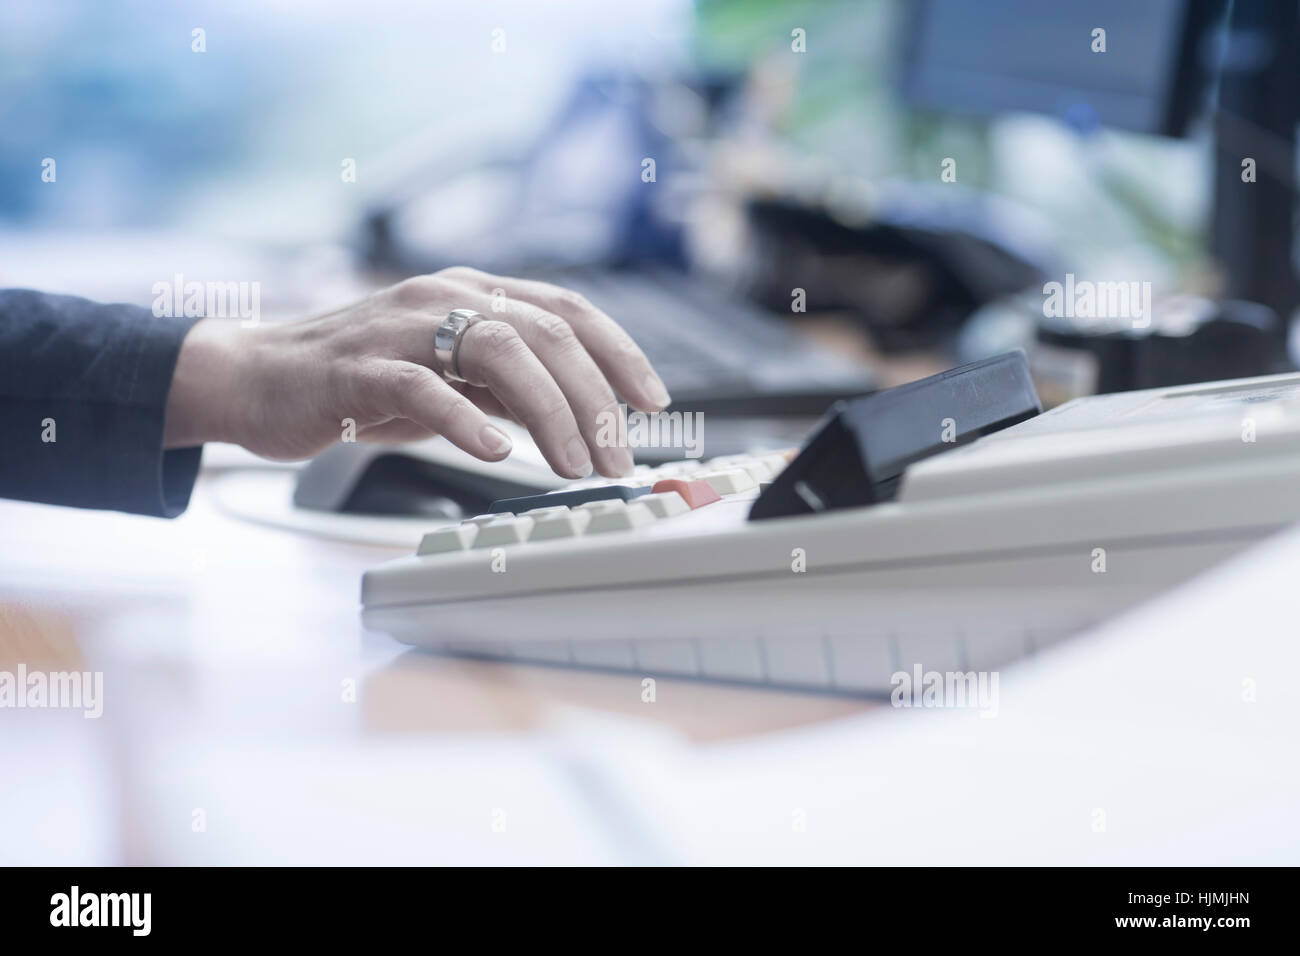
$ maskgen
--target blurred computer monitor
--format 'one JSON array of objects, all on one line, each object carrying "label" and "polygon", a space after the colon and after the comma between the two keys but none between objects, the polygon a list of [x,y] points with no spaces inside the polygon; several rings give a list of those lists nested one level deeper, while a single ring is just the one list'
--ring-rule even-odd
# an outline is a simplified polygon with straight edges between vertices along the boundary
[{"label": "blurred computer monitor", "polygon": [[[1223,273],[1222,295],[1266,304],[1285,320],[1294,314],[1300,299],[1292,253],[1296,192],[1296,125],[1300,117],[1300,87],[1295,70],[1299,45],[1296,3],[1273,0],[994,0],[975,4],[960,0],[914,0],[908,2],[899,83],[904,100],[919,108],[988,116],[1020,111],[1054,115],[1084,133],[1101,126],[1164,136],[1186,136],[1193,120],[1208,104],[1215,141],[1210,247]],[[1244,157],[1258,162],[1258,176],[1248,179],[1241,174]],[[1093,50],[1097,29],[1105,30],[1105,53]]]},{"label": "blurred computer monitor", "polygon": [[[917,107],[984,115],[1023,111],[1053,115],[1074,126],[1088,129],[1102,125],[1138,132],[1182,136],[1197,105],[1203,77],[1198,62],[1199,40],[1213,16],[1215,3],[1198,0],[1002,0],[974,5],[967,0],[916,0],[905,5],[910,21],[905,36],[900,83],[904,98]],[[1104,41],[1104,53],[1094,48]]]}]

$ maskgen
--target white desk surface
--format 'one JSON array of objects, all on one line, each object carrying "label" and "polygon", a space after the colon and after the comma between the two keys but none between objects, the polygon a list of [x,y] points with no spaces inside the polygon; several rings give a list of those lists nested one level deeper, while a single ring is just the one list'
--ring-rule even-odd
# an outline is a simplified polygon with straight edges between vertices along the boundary
[{"label": "white desk surface", "polygon": [[0,501],[0,666],[104,672],[106,711],[99,721],[66,711],[0,709],[0,863],[659,863],[663,862],[1146,863],[1300,862],[1300,771],[1296,760],[1300,713],[1294,582],[1300,563],[1300,533],[1293,533],[1101,630],[1001,674],[999,714],[894,709],[867,701],[660,679],[655,703],[642,702],[639,676],[454,660],[417,652],[361,628],[357,601],[360,572],[400,551],[319,540],[236,521],[214,509],[203,478],[189,512],[174,522]]}]

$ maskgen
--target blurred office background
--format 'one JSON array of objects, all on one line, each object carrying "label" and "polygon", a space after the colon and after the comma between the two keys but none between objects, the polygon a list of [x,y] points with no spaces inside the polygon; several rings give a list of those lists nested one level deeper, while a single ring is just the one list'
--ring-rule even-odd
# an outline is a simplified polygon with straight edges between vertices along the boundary
[{"label": "blurred office background", "polygon": [[[829,314],[853,334],[828,341],[881,369],[921,352],[938,366],[1015,346],[1045,346],[1061,397],[1084,391],[1278,370],[1286,366],[1284,330],[1294,296],[1247,277],[1237,289],[1215,251],[1216,174],[1214,111],[1226,63],[1264,77],[1268,61],[1294,54],[1294,8],[1272,21],[1247,0],[979,4],[942,0],[651,0],[642,4],[493,2],[121,3],[17,0],[0,14],[0,282],[149,303],[152,282],[181,271],[194,278],[259,280],[272,315],[288,317],[403,275],[463,262],[500,272],[653,266],[703,279],[711,289],[797,324]],[[1161,325],[1181,340],[1166,361],[1093,340],[1113,329],[1042,327],[1043,283],[1071,273],[1082,279],[1151,283]],[[1293,199],[1294,136],[1263,133],[1259,194]],[[1290,244],[1252,221],[1236,225],[1288,261]],[[1066,358],[1086,353],[1104,367],[1081,377]],[[1106,52],[1090,50],[1092,24],[1107,29]],[[1258,132],[1263,123],[1246,102],[1241,127]],[[44,158],[57,160],[57,183],[41,181]],[[355,183],[340,173],[355,160]]]},{"label": "blurred office background", "polygon": [[[775,369],[729,410],[813,412],[837,388],[886,384],[1018,344],[1030,350],[1045,401],[1090,391],[1272,370],[1287,361],[1278,331],[1292,309],[1289,219],[1294,200],[1295,4],[1262,0],[660,0],[287,2],[7,0],[0,7],[0,283],[149,305],[158,280],[260,281],[268,321],[331,307],[408,273],[457,263],[574,278],[650,347],[668,328],[693,350],[732,349],[706,366],[674,368],[673,395],[703,401],[757,349],[800,370],[784,382]],[[274,487],[287,510],[290,486],[253,474],[247,484],[208,485],[176,523],[6,504],[8,634],[56,634],[54,667],[102,666],[115,690],[104,722],[27,710],[0,743],[14,785],[0,791],[0,860],[28,862],[498,862],[827,861],[930,862],[1286,862],[1296,774],[1267,730],[1287,725],[1285,692],[1228,711],[1224,675],[1257,674],[1290,643],[1275,603],[1291,564],[1282,547],[1126,624],[1099,653],[1086,642],[1005,687],[999,721],[969,713],[849,720],[862,702],[692,685],[661,696],[649,728],[639,685],[615,676],[454,665],[357,632],[356,578],[381,559],[373,547],[334,543],[233,522],[217,490]],[[1043,287],[1070,274],[1092,281],[1149,281],[1163,318],[1149,330],[1045,324]],[[866,378],[808,387],[829,353],[865,370]],[[1116,826],[1105,840],[1084,822],[1092,806],[1111,807]],[[785,843],[791,807],[811,808],[812,830]],[[796,355],[763,321],[830,351]],[[361,709],[338,703],[340,678],[362,680]],[[511,808],[511,842],[487,827],[496,806]],[[210,836],[192,826],[196,806],[212,814]],[[1241,158],[1258,160],[1258,181],[1241,181]],[[1092,54],[1092,28],[1107,29],[1107,52]],[[677,739],[730,741],[690,752]],[[709,418],[709,456],[725,433]],[[44,159],[57,160],[57,181],[42,181]]]}]

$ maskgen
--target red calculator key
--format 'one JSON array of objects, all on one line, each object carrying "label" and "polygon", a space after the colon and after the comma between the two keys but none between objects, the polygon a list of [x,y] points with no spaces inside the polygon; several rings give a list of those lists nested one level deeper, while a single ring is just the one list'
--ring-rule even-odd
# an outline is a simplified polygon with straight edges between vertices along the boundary
[{"label": "red calculator key", "polygon": [[712,487],[707,481],[701,480],[665,479],[654,484],[651,490],[656,494],[664,492],[677,492],[692,510],[706,505],[721,500],[721,496]]}]

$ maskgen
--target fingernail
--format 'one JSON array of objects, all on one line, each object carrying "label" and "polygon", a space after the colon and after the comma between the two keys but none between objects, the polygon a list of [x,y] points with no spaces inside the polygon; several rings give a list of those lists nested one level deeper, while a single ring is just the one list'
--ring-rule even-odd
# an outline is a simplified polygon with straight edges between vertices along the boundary
[{"label": "fingernail", "polygon": [[491,425],[485,425],[481,432],[481,439],[484,445],[492,452],[504,455],[512,449],[512,442],[503,432]]},{"label": "fingernail", "polygon": [[585,478],[591,475],[593,471],[593,466],[586,445],[580,437],[575,437],[569,443],[566,450],[568,464],[571,471],[579,478]]},{"label": "fingernail", "polygon": [[652,403],[660,407],[666,407],[671,403],[671,399],[663,383],[657,375],[651,374],[644,381],[644,394]]}]

